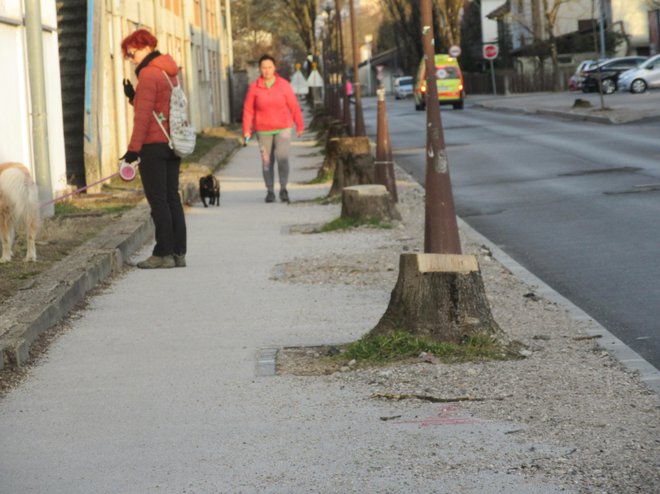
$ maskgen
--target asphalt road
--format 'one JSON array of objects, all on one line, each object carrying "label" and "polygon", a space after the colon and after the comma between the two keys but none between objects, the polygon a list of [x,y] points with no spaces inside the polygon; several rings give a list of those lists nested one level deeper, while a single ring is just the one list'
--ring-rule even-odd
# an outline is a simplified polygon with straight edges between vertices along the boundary
[{"label": "asphalt road", "polygon": [[[660,139],[660,122],[612,126],[586,122],[574,122],[548,117],[495,112],[470,108],[469,101],[464,111],[441,107],[457,214],[542,280],[581,308],[660,370]],[[412,100],[400,101],[388,99],[388,118],[392,145],[396,162],[423,183],[425,166],[425,112],[415,112]],[[364,103],[367,132],[375,141],[376,125],[376,99],[368,98]]]}]

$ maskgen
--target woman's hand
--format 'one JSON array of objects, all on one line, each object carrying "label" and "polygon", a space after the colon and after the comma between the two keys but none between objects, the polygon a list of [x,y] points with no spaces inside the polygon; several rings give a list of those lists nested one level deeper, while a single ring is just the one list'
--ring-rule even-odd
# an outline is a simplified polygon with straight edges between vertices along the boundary
[{"label": "woman's hand", "polygon": [[130,80],[124,78],[123,82],[123,86],[125,95],[129,100],[129,102],[132,102],[134,98],[135,94],[135,90]]},{"label": "woman's hand", "polygon": [[119,159],[125,161],[128,163],[132,163],[138,160],[140,155],[136,152],[132,151],[128,151]]},{"label": "woman's hand", "polygon": [[303,131],[298,130],[297,132],[297,136],[298,138],[302,137]]}]

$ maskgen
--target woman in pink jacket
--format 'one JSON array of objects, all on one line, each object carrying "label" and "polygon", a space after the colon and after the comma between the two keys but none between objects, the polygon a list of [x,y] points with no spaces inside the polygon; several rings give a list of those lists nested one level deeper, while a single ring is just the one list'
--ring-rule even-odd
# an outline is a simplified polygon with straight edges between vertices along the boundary
[{"label": "woman in pink jacket", "polygon": [[257,136],[263,164],[263,175],[267,191],[265,202],[275,202],[274,183],[274,162],[277,160],[280,185],[279,198],[284,202],[289,202],[289,196],[286,188],[288,180],[289,168],[288,156],[292,129],[295,122],[298,138],[302,135],[304,128],[303,118],[297,99],[289,82],[277,75],[275,71],[275,59],[269,55],[263,55],[258,62],[261,75],[249,88],[245,100],[243,112],[243,133],[246,140],[251,138],[254,130]]}]

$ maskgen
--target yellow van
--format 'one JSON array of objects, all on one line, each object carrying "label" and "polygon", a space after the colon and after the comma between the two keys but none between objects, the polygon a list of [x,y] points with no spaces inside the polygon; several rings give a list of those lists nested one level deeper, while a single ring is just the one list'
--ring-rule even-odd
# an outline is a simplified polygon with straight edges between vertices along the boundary
[{"label": "yellow van", "polygon": [[[458,63],[457,59],[445,54],[435,54],[435,60],[436,76],[438,95],[438,100],[440,104],[452,104],[454,109],[463,109],[464,104],[465,94],[462,72]],[[422,59],[419,66],[414,91],[415,109],[419,111],[425,110],[426,106],[427,89],[426,80],[426,68],[424,59]]]}]

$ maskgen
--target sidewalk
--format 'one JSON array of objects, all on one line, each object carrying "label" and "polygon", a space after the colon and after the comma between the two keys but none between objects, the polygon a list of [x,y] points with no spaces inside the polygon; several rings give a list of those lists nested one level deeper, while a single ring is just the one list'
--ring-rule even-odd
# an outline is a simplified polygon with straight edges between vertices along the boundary
[{"label": "sidewalk", "polygon": [[[575,321],[562,306],[528,295],[538,288],[527,286],[498,262],[466,226],[461,232],[466,252],[477,252],[495,315],[506,333],[528,345],[528,358],[518,361],[441,365],[422,363],[383,369],[365,369],[324,376],[267,375],[274,348],[341,343],[357,339],[375,325],[385,309],[396,278],[399,252],[419,250],[423,233],[423,190],[401,173],[399,187],[404,224],[391,230],[360,230],[322,234],[298,234],[302,225],[326,223],[339,215],[339,205],[322,206],[310,200],[326,194],[329,185],[301,185],[314,177],[322,159],[310,136],[292,145],[291,204],[265,204],[256,144],[240,150],[221,174],[221,207],[188,209],[189,253],[186,269],[146,271],[129,268],[68,321],[67,327],[23,384],[0,401],[0,493],[253,493],[372,493],[468,493],[651,492],[660,482],[660,398],[590,340],[581,339],[586,321]],[[447,397],[471,395],[484,401],[442,404],[413,400],[390,401],[374,398],[377,393],[413,393]],[[150,245],[134,256],[133,261],[148,255]]]},{"label": "sidewalk", "polygon": [[[660,118],[660,91],[651,91],[641,94],[635,94],[619,92],[604,96],[605,109],[601,109],[600,95],[596,93],[568,92],[568,91],[553,93],[529,93],[505,95],[474,95],[468,97],[468,101],[474,103],[477,107],[502,111],[511,111],[527,113],[535,113],[577,120],[584,120],[608,124],[623,124]],[[575,105],[576,100],[586,102],[588,106]]]}]

